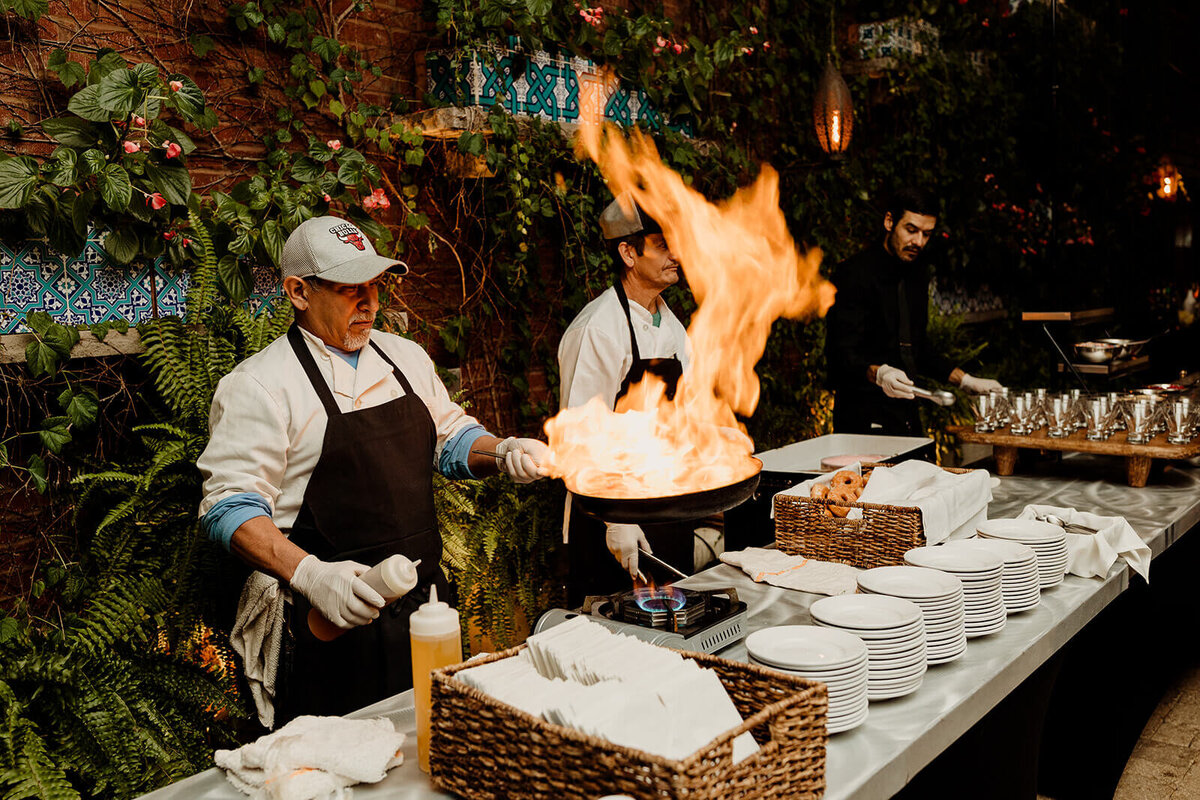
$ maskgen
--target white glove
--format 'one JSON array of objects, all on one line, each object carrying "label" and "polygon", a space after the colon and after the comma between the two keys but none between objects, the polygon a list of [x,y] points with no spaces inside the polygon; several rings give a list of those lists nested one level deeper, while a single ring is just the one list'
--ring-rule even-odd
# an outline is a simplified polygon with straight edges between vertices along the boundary
[{"label": "white glove", "polygon": [[914,399],[915,395],[912,390],[913,382],[903,370],[884,364],[879,367],[876,373],[876,384],[881,387],[887,397],[899,399]]},{"label": "white glove", "polygon": [[994,379],[980,378],[964,373],[961,378],[960,383],[961,388],[966,391],[973,394],[985,394],[1003,389],[1003,385]]},{"label": "white glove", "polygon": [[495,451],[500,458],[500,466],[517,484],[526,484],[545,476],[538,467],[548,459],[549,447],[545,443],[535,439],[508,437],[496,446]]},{"label": "white glove", "polygon": [[648,552],[652,551],[643,531],[639,526],[631,524],[608,524],[606,528],[606,544],[608,549],[613,556],[630,575],[633,579],[639,579],[641,575],[638,564],[639,558],[639,547]]},{"label": "white glove", "polygon": [[325,617],[340,628],[346,629],[366,624],[379,616],[379,611],[385,604],[385,600],[360,577],[370,568],[354,561],[325,562],[310,554],[298,564],[290,582],[292,588],[301,594]]}]

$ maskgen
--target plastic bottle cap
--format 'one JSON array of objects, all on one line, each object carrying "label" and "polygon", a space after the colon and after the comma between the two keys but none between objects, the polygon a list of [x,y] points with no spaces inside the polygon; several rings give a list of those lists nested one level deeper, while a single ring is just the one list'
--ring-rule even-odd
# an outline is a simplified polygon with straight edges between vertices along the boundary
[{"label": "plastic bottle cap", "polygon": [[417,567],[421,562],[420,558],[414,562],[402,555],[396,555],[384,561],[381,567],[380,576],[384,584],[391,590],[390,594],[397,596],[404,595],[410,591],[417,585],[418,577]]},{"label": "plastic bottle cap", "polygon": [[438,601],[436,586],[431,586],[429,601],[420,605],[416,611],[410,616],[410,631],[412,635],[428,638],[441,636],[458,635],[460,631],[458,612],[443,601]]}]

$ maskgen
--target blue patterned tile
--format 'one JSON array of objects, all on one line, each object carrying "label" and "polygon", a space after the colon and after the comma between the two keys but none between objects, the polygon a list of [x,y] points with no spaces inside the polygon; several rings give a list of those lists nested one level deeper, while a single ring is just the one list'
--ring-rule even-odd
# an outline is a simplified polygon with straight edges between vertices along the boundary
[{"label": "blue patterned tile", "polygon": [[[185,312],[189,278],[187,271],[171,269],[162,258],[149,265],[123,266],[110,264],[100,245],[100,235],[92,230],[82,253],[73,258],[53,250],[44,241],[24,241],[13,245],[0,241],[0,333],[28,332],[23,320],[28,311],[45,311],[61,324],[77,326],[117,320],[138,323],[157,316],[181,315]],[[248,304],[255,313],[282,295],[276,270],[261,268],[254,271],[254,289]]]}]

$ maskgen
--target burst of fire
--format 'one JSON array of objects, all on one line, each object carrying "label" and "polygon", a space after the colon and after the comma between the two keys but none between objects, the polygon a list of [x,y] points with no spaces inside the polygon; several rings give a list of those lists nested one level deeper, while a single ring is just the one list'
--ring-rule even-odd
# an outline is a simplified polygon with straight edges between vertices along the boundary
[{"label": "burst of fire", "polygon": [[551,450],[549,474],[563,478],[571,492],[611,498],[666,497],[723,486],[751,476],[759,467],[751,457],[755,446],[734,414],[751,416],[759,399],[759,382],[753,368],[763,352],[773,322],[780,317],[797,318],[826,312],[833,302],[835,288],[819,276],[820,251],[798,252],[779,206],[778,174],[764,165],[757,180],[718,205],[709,202],[660,160],[652,141],[634,129],[627,137],[612,125],[583,125],[580,142],[588,155],[599,165],[615,197],[627,192],[649,215],[658,220],[699,304],[688,330],[692,361],[673,401],[666,400],[664,383],[650,374],[611,411],[600,398],[561,412],[545,424]]}]

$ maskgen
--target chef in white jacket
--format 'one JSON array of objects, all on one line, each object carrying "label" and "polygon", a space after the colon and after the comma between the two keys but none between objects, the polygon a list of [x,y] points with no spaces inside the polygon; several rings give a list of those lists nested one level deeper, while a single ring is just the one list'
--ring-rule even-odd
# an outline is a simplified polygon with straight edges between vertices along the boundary
[{"label": "chef in white jacket", "polygon": [[[614,284],[583,308],[562,336],[558,352],[561,383],[560,405],[564,408],[582,405],[597,396],[612,409],[623,395],[647,373],[658,375],[667,385],[667,397],[674,397],[675,387],[689,360],[686,330],[661,297],[663,291],[680,280],[680,266],[664,237],[660,225],[635,204],[630,195],[624,195],[605,207],[599,222],[614,263]],[[639,548],[652,552],[686,572],[691,572],[693,545],[690,525],[655,525],[605,524],[584,514],[568,500],[565,525],[570,555],[569,601],[576,605],[586,594],[606,594],[629,589],[629,579],[647,571],[639,562]],[[603,559],[600,533],[615,563]]]}]

